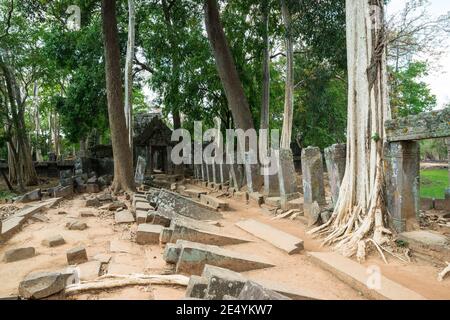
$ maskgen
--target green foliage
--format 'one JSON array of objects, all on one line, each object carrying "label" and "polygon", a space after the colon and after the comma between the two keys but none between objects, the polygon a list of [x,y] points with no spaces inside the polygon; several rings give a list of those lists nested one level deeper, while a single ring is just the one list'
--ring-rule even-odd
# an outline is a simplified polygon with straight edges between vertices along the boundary
[{"label": "green foliage", "polygon": [[436,105],[436,96],[432,94],[428,85],[424,82],[421,79],[428,74],[427,64],[423,62],[410,62],[406,68],[392,71],[390,82],[391,88],[390,92],[391,106],[395,116],[400,116],[415,115],[423,112],[432,110]]},{"label": "green foliage", "polygon": [[426,170],[421,170],[420,177],[420,194],[422,198],[428,198],[445,199],[445,191],[448,186],[448,169],[434,169],[430,170],[428,169]]},{"label": "green foliage", "polygon": [[447,160],[448,155],[447,146],[445,139],[441,138],[442,139],[436,139],[424,140],[420,141],[420,156],[422,160],[433,160],[431,161],[440,160]]}]

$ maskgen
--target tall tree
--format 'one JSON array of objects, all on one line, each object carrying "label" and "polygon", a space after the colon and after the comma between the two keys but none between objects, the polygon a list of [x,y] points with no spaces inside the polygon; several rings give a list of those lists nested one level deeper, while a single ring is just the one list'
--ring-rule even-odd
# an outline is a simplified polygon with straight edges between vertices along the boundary
[{"label": "tall tree", "polygon": [[283,117],[284,116],[281,140],[281,148],[286,149],[290,149],[292,133],[293,114],[294,92],[294,55],[293,40],[291,24],[291,14],[286,0],[281,0],[281,8],[285,29],[286,70],[285,97]]},{"label": "tall tree", "polygon": [[312,233],[326,234],[325,243],[336,245],[336,249],[340,251],[347,257],[356,254],[359,261],[364,259],[367,240],[381,247],[387,240],[385,234],[390,232],[383,225],[385,209],[382,196],[383,182],[383,144],[385,140],[384,129],[384,120],[389,117],[386,59],[384,20],[384,1],[380,0],[365,1],[355,0],[346,0],[348,83],[348,97],[347,153],[346,170],[335,209],[330,220],[325,224],[310,231]]},{"label": "tall tree", "polygon": [[270,11],[269,0],[262,0],[261,5],[262,16],[263,38],[263,52],[263,86],[262,90],[261,113],[261,118],[260,129],[269,129],[269,116],[270,94],[270,51],[269,28],[269,15]]},{"label": "tall tree", "polygon": [[205,0],[204,6],[205,16],[205,23],[209,39],[215,59],[217,69],[223,85],[230,109],[232,113],[236,128],[246,130],[254,128],[253,120],[249,105],[236,69],[236,66],[226,39],[220,19],[219,10],[217,0]]},{"label": "tall tree", "polygon": [[135,48],[135,7],[134,0],[128,0],[129,15],[128,32],[128,38],[126,58],[125,67],[125,113],[126,123],[128,130],[128,135],[131,151],[133,151],[133,105],[133,63]]},{"label": "tall tree", "polygon": [[102,15],[103,39],[104,43],[105,61],[106,83],[109,120],[114,160],[114,174],[113,189],[116,193],[121,190],[128,191],[134,191],[135,187],[133,179],[133,165],[131,151],[126,124],[123,103],[123,91],[121,78],[120,57],[120,51],[118,39],[118,33],[116,13],[116,0],[102,0],[102,5],[101,9]]}]

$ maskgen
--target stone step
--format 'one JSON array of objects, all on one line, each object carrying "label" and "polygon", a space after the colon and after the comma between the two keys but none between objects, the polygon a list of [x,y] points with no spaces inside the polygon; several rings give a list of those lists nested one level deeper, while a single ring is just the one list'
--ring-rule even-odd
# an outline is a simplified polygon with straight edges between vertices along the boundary
[{"label": "stone step", "polygon": [[190,197],[195,199],[199,199],[201,195],[206,195],[207,193],[207,191],[195,189],[185,189],[184,192],[186,195]]},{"label": "stone step", "polygon": [[160,240],[160,236],[163,229],[163,227],[159,225],[151,224],[140,224],[138,227],[137,231],[136,240],[137,243],[142,245],[153,244],[159,244]]},{"label": "stone step", "polygon": [[206,244],[212,244],[220,246],[237,244],[250,242],[250,240],[230,236],[223,234],[219,228],[214,228],[210,225],[195,223],[193,223],[186,219],[175,219],[172,223],[170,228],[166,228],[163,233],[164,237],[161,238],[161,242],[164,243],[170,242],[175,244],[179,239]]},{"label": "stone step", "polygon": [[200,197],[200,201],[205,204],[212,207],[217,210],[227,210],[229,206],[227,201],[214,197],[204,194],[203,193]]},{"label": "stone step", "polygon": [[205,264],[226,268],[237,272],[241,272],[271,267],[275,266],[274,265],[262,260],[261,258],[245,253],[239,253],[212,245],[208,245],[182,240],[178,240],[176,244],[171,246],[166,246],[166,251],[164,254],[164,259],[169,263],[176,261],[176,273],[180,272],[190,274],[197,275],[201,274]]},{"label": "stone step", "polygon": [[115,222],[116,224],[133,223],[135,222],[135,219],[132,213],[124,210],[124,211],[115,212]]},{"label": "stone step", "polygon": [[257,237],[261,239],[270,243],[276,247],[290,254],[299,253],[303,248],[303,240],[282,231],[265,224],[259,222],[254,220],[247,220],[243,221],[236,222],[236,226]]},{"label": "stone step", "polygon": [[371,275],[367,268],[352,260],[334,252],[308,252],[308,255],[315,264],[330,272],[342,281],[357,290],[363,293],[367,298],[381,300],[424,300],[425,298],[419,294],[379,274],[380,280],[380,284],[378,287],[370,288],[368,286]]}]

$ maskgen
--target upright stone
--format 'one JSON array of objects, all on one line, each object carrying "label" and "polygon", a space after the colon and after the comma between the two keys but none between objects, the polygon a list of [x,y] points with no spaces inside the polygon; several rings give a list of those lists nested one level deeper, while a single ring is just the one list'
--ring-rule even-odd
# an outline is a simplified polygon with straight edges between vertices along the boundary
[{"label": "upright stone", "polygon": [[221,164],[215,163],[212,165],[213,171],[213,179],[215,186],[221,185],[222,183],[222,179]]},{"label": "upright stone", "polygon": [[258,163],[257,156],[254,150],[244,153],[244,160],[245,174],[247,183],[248,191],[249,193],[258,192],[261,188],[263,184],[263,178],[260,173],[260,167]]},{"label": "upright stone", "polygon": [[135,175],[134,181],[135,179],[136,184],[140,185],[144,182],[146,166],[146,159],[141,156],[139,156],[137,161]]},{"label": "upright stone", "polygon": [[271,170],[268,165],[263,167],[264,177],[264,188],[263,195],[266,197],[279,197],[280,195],[279,179],[278,174],[279,170],[277,161],[275,161],[275,163],[269,165],[274,166],[275,170]]},{"label": "upright stone", "polygon": [[281,149],[275,151],[278,162],[278,175],[279,183],[280,199],[282,208],[286,208],[289,201],[295,199],[299,197],[294,164],[292,151],[289,149]]},{"label": "upright stone", "polygon": [[325,149],[324,153],[328,174],[333,204],[335,206],[338,199],[340,187],[344,176],[346,165],[346,144],[335,144]]},{"label": "upright stone", "polygon": [[391,226],[398,232],[408,231],[409,227],[406,222],[412,217],[415,222],[419,213],[420,203],[419,188],[420,178],[419,174],[420,170],[420,150],[419,143],[414,141],[402,141],[398,142],[386,143],[384,155],[385,159],[385,178],[386,192],[385,196],[391,220]]},{"label": "upright stone", "polygon": [[323,178],[323,165],[322,156],[319,148],[315,147],[309,147],[302,150],[301,160],[302,164],[304,199],[304,212],[305,216],[310,217],[312,206],[315,201],[320,205],[326,204]]}]

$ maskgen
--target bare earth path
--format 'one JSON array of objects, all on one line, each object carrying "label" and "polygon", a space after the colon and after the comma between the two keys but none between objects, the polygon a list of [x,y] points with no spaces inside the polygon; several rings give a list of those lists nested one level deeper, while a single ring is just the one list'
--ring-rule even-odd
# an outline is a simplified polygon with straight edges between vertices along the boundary
[{"label": "bare earth path", "polygon": [[[48,210],[46,214],[50,222],[33,222],[26,226],[4,245],[0,245],[0,257],[9,249],[31,246],[36,248],[37,255],[30,259],[10,263],[0,262],[0,297],[16,294],[19,282],[30,272],[59,270],[67,267],[66,250],[80,245],[85,247],[90,260],[99,254],[111,255],[111,259],[107,267],[108,273],[123,274],[139,273],[158,274],[166,273],[170,269],[162,258],[163,248],[156,245],[139,246],[133,241],[137,225],[115,225],[113,214],[105,215],[99,209],[85,208],[80,195],[73,200],[64,201],[59,208]],[[303,252],[289,256],[284,252],[236,227],[234,223],[242,219],[255,219],[298,237],[304,240],[305,251],[329,251],[329,248],[321,248],[320,241],[312,239],[305,234],[307,228],[300,220],[271,220],[271,216],[262,209],[248,205],[236,200],[227,198],[231,210],[223,212],[224,218],[221,222],[224,232],[253,240],[253,242],[226,247],[243,253],[256,254],[277,266],[276,267],[244,273],[248,278],[272,282],[292,288],[300,288],[314,296],[324,299],[365,299],[360,293],[338,279],[332,274],[315,265]],[[438,268],[429,265],[416,263],[407,264],[390,259],[390,264],[386,265],[376,256],[372,256],[366,263],[367,267],[374,264],[380,266],[383,275],[409,288],[430,299],[450,299],[450,280],[439,283],[436,279]],[[150,286],[148,287],[130,287],[80,295],[72,298],[79,299],[183,299],[185,289],[180,287]],[[56,234],[61,234],[66,241],[65,245],[54,248],[43,247],[41,243],[43,239]],[[70,231],[65,228],[66,223],[75,219],[87,223],[88,229],[81,231]],[[96,217],[83,218],[79,217],[80,211],[93,211]],[[59,215],[60,211],[66,211],[67,215]]]}]

